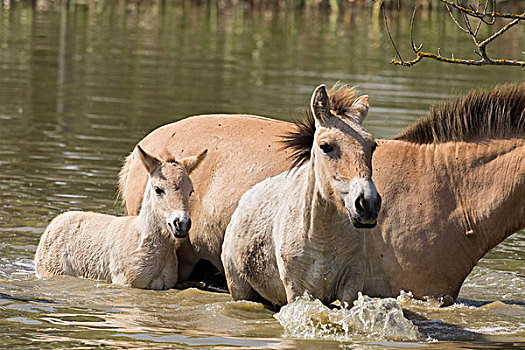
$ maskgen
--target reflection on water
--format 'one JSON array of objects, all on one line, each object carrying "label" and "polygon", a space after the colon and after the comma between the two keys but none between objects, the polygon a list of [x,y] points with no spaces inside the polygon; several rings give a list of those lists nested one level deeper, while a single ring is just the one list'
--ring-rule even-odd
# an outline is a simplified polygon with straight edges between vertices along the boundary
[{"label": "reflection on water", "polygon": [[[525,235],[521,232],[510,237],[480,262],[463,286],[458,304],[440,309],[436,303],[416,301],[407,296],[397,300],[422,335],[449,342],[428,342],[423,338],[411,343],[410,335],[399,340],[353,338],[340,342],[318,338],[292,338],[273,316],[274,312],[257,303],[231,302],[229,295],[195,290],[144,291],[67,277],[38,280],[33,276],[33,256],[41,233],[53,217],[66,210],[92,210],[116,215],[122,212],[116,200],[116,178],[123,158],[140,138],[156,127],[191,114],[210,113],[247,113],[289,119],[304,113],[312,89],[320,83],[332,84],[338,81],[359,85],[359,89],[370,96],[371,109],[365,127],[378,137],[390,137],[428,111],[429,105],[476,87],[525,78],[524,70],[505,68],[471,68],[424,62],[410,69],[389,65],[393,53],[377,11],[366,7],[349,9],[344,15],[313,10],[293,11],[270,9],[249,9],[241,5],[224,7],[210,3],[200,6],[187,2],[152,2],[127,8],[124,2],[109,2],[106,8],[95,3],[38,1],[35,9],[25,3],[0,1],[0,313],[0,332],[4,347],[46,348],[111,346],[115,348],[164,347],[199,347],[324,348],[355,347],[374,348],[417,346],[430,348],[485,347],[511,348],[525,342]],[[444,43],[458,55],[469,50],[443,12],[435,9],[418,12],[418,39],[428,43]],[[513,30],[495,49],[514,57],[521,54],[525,32]],[[411,14],[402,12],[391,19],[392,31],[405,40]]]}]

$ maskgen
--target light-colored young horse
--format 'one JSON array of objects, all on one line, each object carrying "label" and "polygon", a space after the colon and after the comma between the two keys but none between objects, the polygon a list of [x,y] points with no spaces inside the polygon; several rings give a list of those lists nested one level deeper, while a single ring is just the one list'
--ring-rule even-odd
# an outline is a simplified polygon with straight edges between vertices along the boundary
[{"label": "light-colored young horse", "polygon": [[351,109],[354,120],[349,118],[344,120],[331,113],[329,99],[323,84],[313,92],[311,104],[311,114],[315,122],[315,135],[312,141],[310,159],[291,172],[286,172],[262,181],[243,195],[226,230],[222,254],[222,259],[229,290],[234,299],[257,300],[259,295],[273,304],[280,305],[293,301],[307,291],[327,304],[338,299],[350,305],[362,288],[365,274],[365,231],[356,228],[375,227],[380,207],[381,199],[371,178],[371,159],[375,144],[375,139],[360,126],[368,111],[367,96],[357,99]]},{"label": "light-colored young horse", "polygon": [[[525,126],[525,83],[498,86],[490,90],[477,90],[432,110],[429,117],[422,119],[415,128],[395,139],[377,140],[378,146],[372,161],[374,181],[384,201],[377,226],[367,232],[366,239],[368,268],[363,292],[372,296],[397,296],[401,290],[412,291],[416,297],[457,296],[464,279],[483,256],[512,233],[525,226]],[[223,235],[241,195],[258,182],[287,170],[290,165],[289,156],[295,151],[291,147],[281,151],[283,134],[294,134],[298,140],[303,140],[305,147],[296,149],[298,153],[308,154],[309,136],[298,125],[261,117],[242,115],[208,115],[189,118],[161,127],[139,142],[156,154],[179,151],[178,156],[185,156],[205,147],[211,150],[202,165],[192,175],[198,201],[190,201],[190,209],[196,222],[187,239],[178,241],[177,253],[184,262],[178,266],[183,281],[199,259],[208,260],[221,271],[220,257]],[[121,172],[120,187],[128,213],[138,213],[147,176],[134,152],[127,159]],[[343,117],[357,96],[353,89],[339,87],[330,92],[332,111]]]},{"label": "light-colored young horse", "polygon": [[166,289],[174,287],[177,282],[177,259],[174,249],[174,237],[183,238],[188,234],[191,224],[188,208],[188,201],[193,189],[189,175],[203,158],[205,151],[196,156],[185,158],[179,161],[171,160],[162,161],[150,155],[137,146],[137,152],[143,166],[150,176],[143,197],[142,210],[138,216],[118,217],[90,212],[66,212],[53,219],[42,236],[35,255],[35,269],[37,276],[69,275],[107,281],[117,284],[139,288],[156,289]]}]

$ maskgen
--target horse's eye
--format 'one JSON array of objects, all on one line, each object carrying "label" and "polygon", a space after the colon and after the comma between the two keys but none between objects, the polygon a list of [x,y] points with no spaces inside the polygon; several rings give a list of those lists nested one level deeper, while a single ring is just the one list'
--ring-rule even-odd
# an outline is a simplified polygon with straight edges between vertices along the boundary
[{"label": "horse's eye", "polygon": [[188,195],[191,196],[194,194],[194,190],[191,190],[190,194]]},{"label": "horse's eye", "polygon": [[322,151],[326,154],[332,152],[334,148],[330,144],[326,143],[321,143],[319,147],[320,147]]},{"label": "horse's eye", "polygon": [[154,190],[157,195],[162,195],[164,192],[164,190],[156,186],[154,186]]},{"label": "horse's eye", "polygon": [[177,191],[181,190],[180,189],[180,187],[179,186],[175,186],[174,190]]}]

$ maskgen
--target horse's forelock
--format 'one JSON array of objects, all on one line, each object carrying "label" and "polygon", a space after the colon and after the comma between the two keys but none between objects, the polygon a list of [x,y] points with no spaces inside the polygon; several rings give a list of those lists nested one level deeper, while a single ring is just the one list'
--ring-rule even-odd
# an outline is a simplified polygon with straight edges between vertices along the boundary
[{"label": "horse's forelock", "polygon": [[177,164],[179,163],[174,157],[170,155],[171,156],[162,159],[163,162],[166,163],[173,163]]},{"label": "horse's forelock", "polygon": [[328,94],[330,98],[330,106],[332,110],[336,114],[345,116],[347,113],[359,96],[358,92],[355,87],[349,85],[336,83],[332,87],[329,91]]}]

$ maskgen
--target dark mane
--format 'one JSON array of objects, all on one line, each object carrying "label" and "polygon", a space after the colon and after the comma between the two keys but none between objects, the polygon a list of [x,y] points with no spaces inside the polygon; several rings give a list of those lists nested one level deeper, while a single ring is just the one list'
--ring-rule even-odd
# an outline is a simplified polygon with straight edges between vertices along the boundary
[{"label": "dark mane", "polygon": [[[290,149],[292,153],[289,157],[291,161],[290,169],[300,166],[305,163],[310,159],[310,154],[314,138],[315,128],[315,119],[308,108],[305,118],[300,121],[296,121],[296,126],[295,130],[289,132],[281,137],[282,149]],[[359,95],[356,89],[347,85],[339,84],[335,84],[328,92],[330,99],[331,110],[338,115],[343,115],[347,113]]]},{"label": "dark mane", "polygon": [[525,136],[525,83],[499,85],[490,90],[475,90],[471,91],[463,97],[446,102],[440,106],[433,106],[428,116],[421,119],[394,138],[396,139],[420,144],[437,143],[451,141],[473,141],[485,138],[502,138],[516,136]]},{"label": "dark mane", "polygon": [[283,144],[282,149],[290,149],[292,153],[288,156],[291,161],[290,169],[300,166],[307,162],[310,158],[310,154],[314,138],[315,128],[315,121],[311,111],[308,110],[304,119],[296,123],[295,130],[289,132],[282,136],[280,142]]}]

